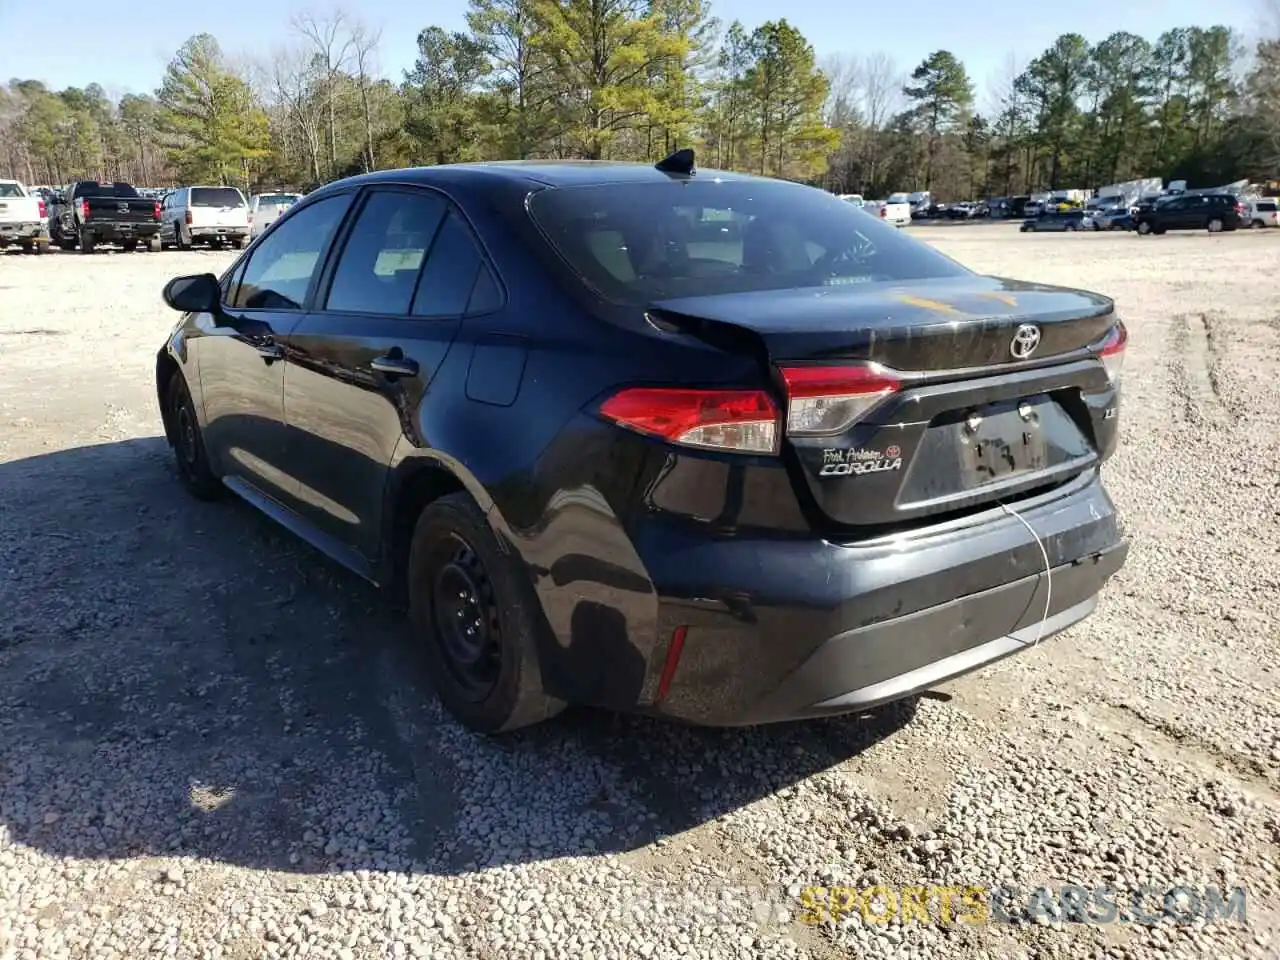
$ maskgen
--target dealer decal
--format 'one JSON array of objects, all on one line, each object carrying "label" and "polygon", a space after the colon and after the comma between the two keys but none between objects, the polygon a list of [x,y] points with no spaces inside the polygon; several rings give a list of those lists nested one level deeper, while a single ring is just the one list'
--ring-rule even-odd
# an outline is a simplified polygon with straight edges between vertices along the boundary
[{"label": "dealer decal", "polygon": [[846,449],[840,448],[823,450],[823,464],[819,472],[819,477],[852,476],[900,470],[902,464],[901,449],[895,445],[891,445],[883,451],[863,449]]}]

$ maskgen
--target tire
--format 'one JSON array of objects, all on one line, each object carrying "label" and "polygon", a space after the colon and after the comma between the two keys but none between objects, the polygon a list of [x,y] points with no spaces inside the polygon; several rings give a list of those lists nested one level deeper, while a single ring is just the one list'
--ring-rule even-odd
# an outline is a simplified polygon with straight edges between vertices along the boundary
[{"label": "tire", "polygon": [[1142,221],[1137,224],[1136,231],[1139,236],[1146,236],[1152,232],[1152,227],[1149,221]]},{"label": "tire", "polygon": [[38,241],[28,241],[21,244],[21,253],[29,255],[41,255],[44,251],[44,245]]},{"label": "tire", "polygon": [[147,246],[148,251],[152,253],[158,253],[162,251],[162,242],[158,234],[157,234],[148,239]]},{"label": "tire", "polygon": [[1265,227],[1265,223],[1261,220],[1256,219],[1250,222],[1250,229],[1260,229]]},{"label": "tire", "polygon": [[1218,218],[1209,219],[1207,226],[1208,232],[1213,233],[1221,232],[1223,229],[1223,221]]},{"label": "tire", "polygon": [[241,250],[245,248],[247,241],[245,237],[236,237],[231,242],[232,247],[237,250]]},{"label": "tire", "polygon": [[136,251],[138,247],[138,240],[126,240],[121,242],[122,250],[126,253],[131,253]]},{"label": "tire", "polygon": [[95,246],[95,238],[91,231],[82,228],[79,238],[79,248],[82,255],[93,254]]},{"label": "tire", "polygon": [[199,500],[210,501],[220,499],[226,489],[209,468],[203,437],[190,393],[182,375],[175,372],[170,381],[167,392],[168,415],[173,435],[173,448],[180,481],[190,494]]},{"label": "tire", "polygon": [[430,503],[419,516],[412,538],[407,575],[411,621],[442,705],[459,721],[472,730],[489,734],[510,731],[551,719],[567,705],[543,692],[537,650],[547,627],[526,572],[512,555],[502,550],[483,513],[465,493],[454,493]]},{"label": "tire", "polygon": [[58,240],[57,243],[61,250],[68,252],[75,251],[77,244],[75,240],[63,238]]},{"label": "tire", "polygon": [[191,249],[191,243],[189,239],[184,238],[182,226],[179,222],[174,222],[174,234],[175,238],[174,245],[180,251],[185,251]]}]

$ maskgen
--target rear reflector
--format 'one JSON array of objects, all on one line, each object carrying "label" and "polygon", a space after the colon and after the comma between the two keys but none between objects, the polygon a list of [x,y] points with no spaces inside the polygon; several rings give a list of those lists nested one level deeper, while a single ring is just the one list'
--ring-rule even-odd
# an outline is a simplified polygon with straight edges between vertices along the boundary
[{"label": "rear reflector", "polygon": [[884,369],[872,364],[858,365],[785,367],[780,370],[788,395],[787,434],[793,436],[824,436],[842,433],[899,389],[900,381]]},{"label": "rear reflector", "polygon": [[1122,322],[1118,321],[1107,335],[1095,348],[1103,364],[1109,378],[1114,383],[1118,382],[1121,374],[1127,345],[1127,330]]},{"label": "rear reflector", "polygon": [[659,437],[671,443],[721,451],[773,454],[779,450],[779,412],[767,392],[750,390],[716,390],[673,388],[632,388],[620,391],[602,404],[600,411],[603,416],[618,425],[634,431]]}]

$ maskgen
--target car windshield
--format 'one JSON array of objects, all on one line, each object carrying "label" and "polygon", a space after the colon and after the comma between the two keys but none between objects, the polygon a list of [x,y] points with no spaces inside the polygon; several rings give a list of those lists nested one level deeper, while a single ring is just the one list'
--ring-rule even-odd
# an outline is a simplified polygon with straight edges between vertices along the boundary
[{"label": "car windshield", "polygon": [[17,184],[11,183],[0,183],[0,198],[20,198],[24,196],[23,192]]},{"label": "car windshield", "polygon": [[191,205],[203,207],[238,207],[244,205],[244,199],[237,189],[232,187],[196,187],[191,190]]},{"label": "car windshield", "polygon": [[892,282],[968,275],[966,268],[861,209],[819,189],[778,181],[719,181],[711,179],[645,184],[624,183],[554,188],[537,193],[528,205],[532,216],[554,247],[587,284],[614,302],[640,305],[659,299],[866,282]]}]

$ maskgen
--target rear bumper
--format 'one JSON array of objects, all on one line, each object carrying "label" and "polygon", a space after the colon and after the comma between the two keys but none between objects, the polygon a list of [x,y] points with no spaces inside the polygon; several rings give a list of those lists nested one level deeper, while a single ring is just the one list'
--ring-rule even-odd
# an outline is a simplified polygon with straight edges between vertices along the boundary
[{"label": "rear bumper", "polygon": [[124,240],[147,239],[158,234],[160,227],[160,222],[122,223],[116,223],[90,220],[83,223],[83,229],[91,233],[96,240],[104,242],[118,242]]},{"label": "rear bumper", "polygon": [[248,226],[240,227],[210,226],[194,226],[187,228],[188,234],[194,239],[213,239],[217,238],[228,239],[244,238],[248,236],[249,230]]},{"label": "rear bumper", "polygon": [[16,222],[0,223],[0,242],[7,242],[35,239],[43,235],[44,227],[43,221],[31,221],[29,222]]},{"label": "rear bumper", "polygon": [[[1128,551],[1110,500],[1093,470],[1053,493],[1017,505],[1017,510],[1042,539],[1053,575],[1044,577],[1045,557],[1024,524],[999,509],[911,534],[850,546],[821,541],[754,541],[734,539],[672,542],[673,534],[656,535],[640,549],[658,589],[660,637],[649,663],[639,709],[708,725],[745,725],[854,712],[916,693],[1025,649],[1087,617],[1106,581],[1123,565]],[[685,626],[684,643],[665,699],[655,702],[672,632]]]}]

